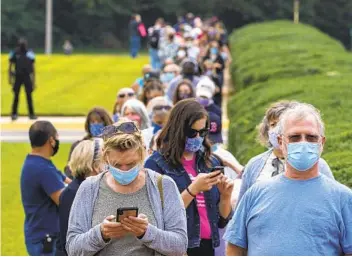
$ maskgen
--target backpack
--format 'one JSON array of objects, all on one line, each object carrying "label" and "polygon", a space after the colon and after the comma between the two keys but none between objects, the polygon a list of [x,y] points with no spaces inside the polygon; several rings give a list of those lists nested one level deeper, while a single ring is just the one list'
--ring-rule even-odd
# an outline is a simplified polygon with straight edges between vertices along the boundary
[{"label": "backpack", "polygon": [[17,53],[15,54],[16,58],[16,75],[30,75],[32,72],[32,60],[28,57],[27,52],[25,53]]},{"label": "backpack", "polygon": [[150,34],[148,40],[149,38],[149,44],[151,48],[157,49],[158,47],[160,36],[160,32],[159,30],[153,29],[152,33]]},{"label": "backpack", "polygon": [[145,27],[143,23],[140,23],[138,26],[138,31],[141,37],[146,37],[147,33]]}]

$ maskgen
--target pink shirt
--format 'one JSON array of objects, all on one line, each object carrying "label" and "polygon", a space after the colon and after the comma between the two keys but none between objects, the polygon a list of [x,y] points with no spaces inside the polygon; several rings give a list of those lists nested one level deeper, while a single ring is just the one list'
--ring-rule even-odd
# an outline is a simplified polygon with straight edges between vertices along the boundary
[{"label": "pink shirt", "polygon": [[[210,223],[208,218],[207,211],[203,191],[196,196],[196,201],[199,215],[200,219],[200,238],[203,239],[211,239],[211,232]],[[194,155],[194,158],[190,160],[186,160],[182,157],[182,163],[184,168],[188,174],[192,182],[194,181],[196,176],[197,176],[196,167],[196,160]]]}]

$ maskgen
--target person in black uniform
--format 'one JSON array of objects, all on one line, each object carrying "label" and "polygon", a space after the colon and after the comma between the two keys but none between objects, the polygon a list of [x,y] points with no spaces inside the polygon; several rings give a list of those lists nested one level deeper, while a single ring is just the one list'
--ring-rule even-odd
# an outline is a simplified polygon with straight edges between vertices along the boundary
[{"label": "person in black uniform", "polygon": [[32,51],[27,49],[27,42],[25,39],[21,39],[18,41],[18,45],[16,49],[10,53],[9,64],[9,83],[13,86],[14,97],[12,107],[12,114],[11,116],[12,120],[16,120],[18,116],[17,113],[19,98],[20,90],[22,85],[24,84],[26,93],[28,107],[29,117],[31,119],[38,119],[35,115],[34,110],[32,98],[32,93],[35,88],[35,71],[34,67],[35,57]]}]

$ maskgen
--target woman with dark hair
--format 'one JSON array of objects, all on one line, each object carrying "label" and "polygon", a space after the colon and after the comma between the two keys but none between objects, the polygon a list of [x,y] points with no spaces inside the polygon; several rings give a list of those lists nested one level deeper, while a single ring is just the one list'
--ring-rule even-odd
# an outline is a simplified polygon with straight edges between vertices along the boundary
[{"label": "woman with dark hair", "polygon": [[150,79],[145,83],[143,91],[141,96],[140,99],[144,104],[146,106],[147,106],[149,101],[154,98],[160,96],[164,96],[165,92],[164,91],[163,85],[161,81],[157,79]]},{"label": "woman with dark hair", "polygon": [[169,176],[175,181],[181,194],[186,209],[187,217],[188,247],[187,254],[192,256],[203,255],[214,255],[214,248],[219,246],[220,241],[218,228],[225,227],[232,215],[232,211],[230,202],[233,186],[233,182],[225,177],[216,166],[221,165],[221,161],[211,154],[210,145],[207,136],[209,129],[209,119],[207,111],[198,102],[193,99],[185,99],[176,104],[172,110],[167,123],[163,128],[157,140],[157,151],[146,161],[145,167]]},{"label": "woman with dark hair", "polygon": [[184,79],[177,85],[173,98],[173,103],[174,105],[180,101],[188,98],[192,98],[195,97],[194,89],[193,88],[192,83],[190,80]]},{"label": "woman with dark hair", "polygon": [[[99,107],[94,107],[96,108],[91,109],[88,114],[86,118],[85,125],[85,130],[87,134],[82,140],[79,140],[73,143],[70,150],[68,161],[69,162],[71,158],[71,155],[74,149],[81,141],[85,140],[89,140],[95,137],[97,137],[102,133],[102,129],[106,126],[113,124],[113,122],[108,112],[103,108]],[[71,171],[68,165],[64,168],[65,175],[72,179],[73,178],[71,172]]]}]

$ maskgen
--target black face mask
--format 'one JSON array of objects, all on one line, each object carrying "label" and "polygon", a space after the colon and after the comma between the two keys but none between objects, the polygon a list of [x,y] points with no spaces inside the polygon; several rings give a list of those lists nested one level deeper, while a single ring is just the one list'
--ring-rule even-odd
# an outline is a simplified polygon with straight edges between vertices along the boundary
[{"label": "black face mask", "polygon": [[53,152],[52,156],[55,156],[57,153],[59,149],[59,147],[60,141],[57,139],[55,139],[55,146],[53,147],[52,145]]}]

